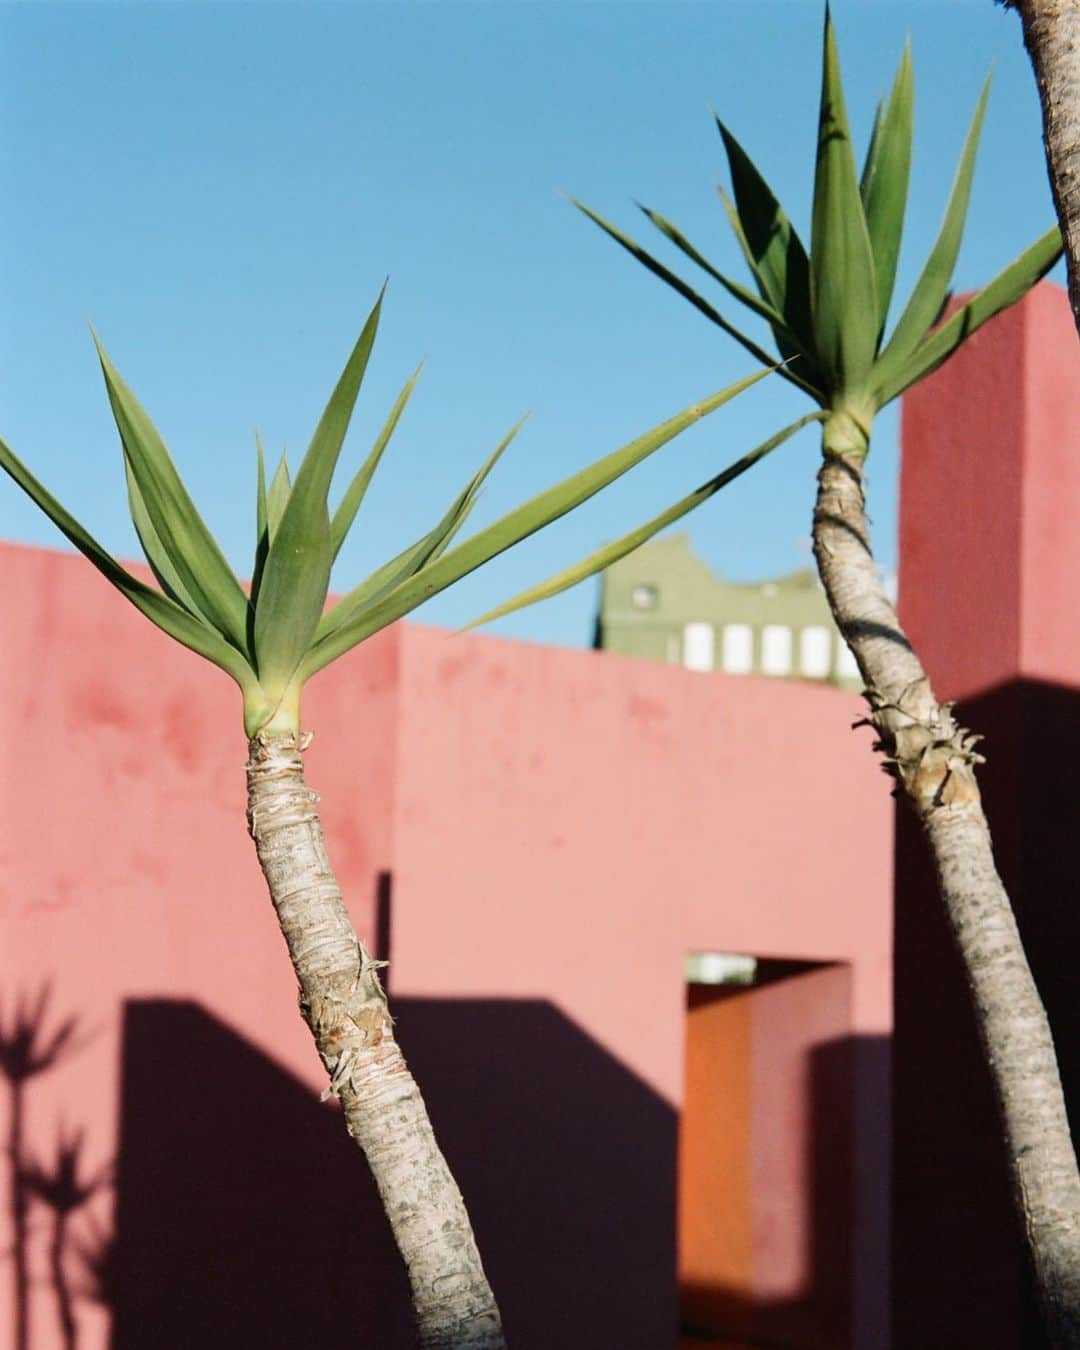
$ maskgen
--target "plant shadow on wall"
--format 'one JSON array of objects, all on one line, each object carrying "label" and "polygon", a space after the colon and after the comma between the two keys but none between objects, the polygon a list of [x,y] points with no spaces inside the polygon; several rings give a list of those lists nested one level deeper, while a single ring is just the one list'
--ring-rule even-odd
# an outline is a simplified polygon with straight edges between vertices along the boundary
[{"label": "plant shadow on wall", "polygon": [[[408,1289],[372,1179],[355,1167],[336,1103],[320,1104],[314,1091],[274,1061],[271,1047],[256,1044],[191,1000],[128,1001],[124,1015],[115,1244],[112,1268],[113,1350],[227,1350],[254,1343],[272,1350],[308,1344],[334,1350],[413,1350],[415,1339]],[[678,1337],[679,1301],[675,1278],[678,1117],[673,1107],[546,999],[439,999],[395,995],[399,1041],[418,1076],[451,1167],[462,1185],[514,1350],[671,1350]],[[845,1328],[849,1322],[851,1190],[850,1150],[838,1158],[836,1138],[887,1102],[887,1043],[844,1037],[818,1046],[801,1064],[806,1101],[806,1287],[766,1304],[738,1308],[742,1324],[790,1333],[792,1346],[839,1350],[840,1342],[821,1339],[816,1327]],[[376,891],[380,957],[390,955],[390,877],[383,875]],[[747,1291],[717,1287],[714,1302],[731,1308]]]},{"label": "plant shadow on wall", "polygon": [[[17,1243],[11,1254],[18,1287],[13,1345],[18,1350],[77,1350],[80,1301],[104,1303],[112,1314],[111,1350],[224,1350],[258,1343],[270,1350],[315,1344],[334,1350],[411,1350],[415,1342],[408,1288],[371,1178],[355,1168],[336,1104],[326,1104],[267,1053],[193,1001],[130,1000],[124,1008],[119,1138],[115,1168],[87,1171],[81,1134],[68,1128],[50,1142],[28,1139],[24,1088],[80,1048],[76,1018],[49,1025],[47,988],[0,1019],[0,1051],[14,1111],[10,1122],[20,1166],[10,1179]],[[577,1350],[666,1350],[675,1343],[678,1308],[674,1278],[677,1117],[672,1107],[546,1000],[398,998],[396,1005],[404,1050],[426,1080],[429,1105],[470,1200],[515,1350],[547,1350],[553,1342]],[[847,1163],[830,1146],[855,1097],[883,1098],[858,1064],[865,1047],[846,1040],[822,1045],[807,1061],[807,1204],[811,1212],[806,1288],[780,1301],[747,1303],[745,1289],[694,1290],[723,1310],[729,1326],[781,1329],[795,1347],[817,1347],[822,1295],[834,1300],[847,1274],[832,1268],[847,1250]],[[103,1225],[90,1202],[110,1184],[116,1185],[115,1231]],[[49,1305],[29,1296],[40,1282],[51,1286],[51,1316],[28,1317]],[[847,1309],[829,1304],[827,1322],[846,1326]],[[381,905],[380,926],[389,937],[388,904]]]},{"label": "plant shadow on wall", "polygon": [[30,1350],[33,1259],[41,1229],[34,1221],[34,1208],[49,1210],[46,1265],[55,1300],[56,1318],[64,1350],[76,1350],[78,1335],[74,1290],[68,1266],[73,1253],[87,1265],[93,1297],[94,1264],[105,1250],[100,1233],[94,1229],[88,1242],[72,1229],[73,1219],[109,1184],[111,1167],[103,1168],[87,1176],[83,1174],[83,1134],[60,1125],[51,1163],[33,1154],[27,1128],[27,1094],[30,1083],[56,1068],[86,1043],[78,1034],[78,1019],[71,1015],[49,1028],[50,985],[46,982],[35,995],[16,994],[10,1016],[0,1004],[0,1074],[6,1082],[8,1099],[7,1156],[7,1183],[11,1238],[9,1252],[12,1274],[12,1344],[15,1350]]}]

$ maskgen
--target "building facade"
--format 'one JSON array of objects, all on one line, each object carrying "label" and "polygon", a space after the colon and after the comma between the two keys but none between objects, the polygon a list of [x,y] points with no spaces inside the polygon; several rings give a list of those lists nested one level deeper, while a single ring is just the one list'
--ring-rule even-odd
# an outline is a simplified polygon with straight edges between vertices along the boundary
[{"label": "building facade", "polygon": [[834,624],[815,570],[808,568],[758,583],[734,583],[720,579],[694,551],[688,534],[674,533],[655,539],[613,565],[602,576],[595,645],[602,650],[679,665],[695,670],[825,681],[847,688],[859,688],[858,669]]}]

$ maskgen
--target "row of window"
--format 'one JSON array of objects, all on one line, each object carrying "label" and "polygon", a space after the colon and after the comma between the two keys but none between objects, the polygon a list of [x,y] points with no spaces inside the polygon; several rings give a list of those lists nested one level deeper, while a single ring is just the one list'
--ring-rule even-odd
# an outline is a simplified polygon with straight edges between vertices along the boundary
[{"label": "row of window", "polygon": [[[764,674],[782,676],[794,673],[811,678],[828,678],[834,671],[841,678],[856,678],[858,671],[847,645],[825,626],[807,626],[795,633],[786,625],[771,624],[761,627],[758,667]],[[721,629],[720,669],[732,674],[745,674],[754,671],[754,628],[745,624],[728,624]],[[685,625],[683,633],[682,662],[689,670],[710,671],[716,668],[716,628],[707,622],[692,622]],[[796,638],[798,647],[797,670],[792,660]]]}]

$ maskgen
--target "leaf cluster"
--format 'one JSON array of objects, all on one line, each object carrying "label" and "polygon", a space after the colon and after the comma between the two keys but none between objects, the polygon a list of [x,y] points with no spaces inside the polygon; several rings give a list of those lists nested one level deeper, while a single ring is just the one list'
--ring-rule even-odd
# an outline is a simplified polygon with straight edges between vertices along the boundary
[{"label": "leaf cluster", "polygon": [[131,514],[144,554],[160,589],[145,584],[117,562],[35,477],[7,445],[0,441],[0,465],[111,583],[155,625],[232,676],[243,692],[246,733],[298,731],[300,691],[308,679],[346,652],[508,548],[584,502],[690,426],[769,373],[765,368],[689,407],[506,514],[462,542],[456,542],[487,477],[523,424],[514,425],[429,530],[327,608],[331,569],[415,387],[419,370],[404,384],[369,452],[330,511],[331,485],[376,338],[383,298],[380,294],[349,357],[293,480],[284,455],[268,483],[261,441],[257,443],[256,543],[250,590],[247,594],[189,495],[159,432],[94,335],[110,404],[120,434]]},{"label": "leaf cluster", "polygon": [[[722,206],[751,276],[749,288],[721,271],[666,216],[638,202],[644,217],[693,265],[768,326],[780,360],[777,373],[820,405],[825,452],[865,456],[875,412],[939,367],[987,320],[1022,297],[1062,256],[1061,232],[1054,226],[942,323],[964,229],[990,80],[983,87],[964,144],[939,232],[914,287],[891,331],[888,327],[906,212],[912,155],[914,82],[910,45],[905,46],[888,100],[879,103],[861,172],[857,172],[833,26],[826,5],[810,245],[807,249],[773,190],[728,127],[716,118],[730,173],[731,193],[719,189]],[[812,419],[805,418],[787,427],[695,491],[635,530],[480,618],[479,624],[553,596],[602,570],[708,499]],[[761,363],[778,359],[735,325],[703,294],[622,230],[576,199],[573,203],[605,233]]]},{"label": "leaf cluster", "polygon": [[[939,232],[911,293],[892,328],[888,328],[907,205],[912,154],[914,82],[910,45],[905,46],[888,100],[879,103],[860,173],[857,168],[846,108],[834,28],[826,6],[810,243],[808,251],[775,193],[728,127],[716,118],[730,173],[731,194],[720,188],[721,203],[751,276],[752,289],[721,272],[670,220],[642,205],[645,218],[702,272],[768,325],[776,348],[786,363],[779,374],[830,412],[845,412],[868,428],[875,412],[937,368],[987,320],[1019,299],[1061,257],[1061,237],[1056,225],[1032,244],[987,285],[940,324],[964,231],[977,151],[989,90],[985,82],[967,133]],[[609,236],[760,361],[776,359],[728,320],[712,303],[628,235],[580,202],[574,203]]]}]

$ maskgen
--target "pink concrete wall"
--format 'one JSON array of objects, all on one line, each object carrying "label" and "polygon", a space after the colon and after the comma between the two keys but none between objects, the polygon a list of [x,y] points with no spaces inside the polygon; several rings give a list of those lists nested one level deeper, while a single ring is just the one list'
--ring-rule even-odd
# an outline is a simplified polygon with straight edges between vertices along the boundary
[{"label": "pink concrete wall", "polygon": [[717,950],[855,963],[852,1030],[874,1033],[891,1027],[889,873],[882,863],[892,845],[887,783],[868,752],[867,737],[848,732],[863,706],[856,697],[811,684],[700,674],[631,659],[443,633],[410,624],[404,634],[395,881],[396,989],[413,993],[485,992],[550,998],[669,1101],[680,1100],[684,1001],[681,971],[686,951]]},{"label": "pink concrete wall", "polygon": [[[478,992],[548,1000],[672,1107],[681,1101],[685,999],[681,970],[688,950],[713,950],[851,963],[847,1036],[876,1049],[891,1027],[891,801],[864,735],[849,731],[863,706],[857,697],[814,685],[696,673],[617,657],[471,638],[410,626],[405,630],[394,896],[394,992],[434,996]],[[856,1075],[855,1216],[858,1232],[856,1345],[887,1345],[888,1073],[879,1055],[860,1055]],[[785,1117],[776,1148],[802,1154],[807,1146],[802,1117]]]},{"label": "pink concrete wall", "polygon": [[[1065,291],[1046,283],[975,335],[952,361],[905,397],[902,424],[900,615],[941,696],[958,699],[961,720],[984,736],[980,786],[994,838],[996,862],[1013,902],[1025,949],[1051,1022],[1070,1115],[1080,1110],[1080,1018],[1075,995],[1075,954],[1080,944],[1080,914],[1071,902],[1067,847],[1080,807],[1074,764],[1080,754],[1080,630],[1075,619],[1080,574],[1080,351]],[[1045,1345],[1017,1233],[1000,1130],[966,993],[965,977],[946,927],[920,829],[903,809],[897,821],[896,922],[894,1341],[897,1350],[922,1350],[928,1325],[943,1348],[989,1343],[1007,1350]]]},{"label": "pink concrete wall", "polygon": [[1080,631],[1073,620],[1080,569],[1080,352],[1066,293],[1059,287],[1043,282],[1026,299],[980,330],[948,364],[904,397],[902,409],[900,616],[943,697],[964,698],[1019,676],[1076,685],[1080,668]]},{"label": "pink concrete wall", "polygon": [[[426,1082],[467,1192],[480,1193],[478,1225],[509,1291],[521,1350],[555,1342],[519,1269],[531,1242],[572,1317],[624,1317],[617,1343],[655,1350],[674,1327],[674,1119],[681,1092],[685,952],[712,949],[850,962],[853,984],[848,1035],[875,1036],[890,1029],[890,797],[862,736],[849,733],[859,702],[834,690],[766,680],[705,676],[643,663],[404,626],[378,637],[312,685],[304,719],[316,731],[308,777],[321,792],[330,848],[361,931],[372,934],[377,875],[393,875],[393,988],[404,1043]],[[0,865],[0,1000],[52,980],[55,1014],[76,1012],[91,1036],[80,1052],[32,1087],[29,1126],[38,1151],[46,1150],[61,1119],[84,1127],[88,1167],[116,1154],[119,1106],[139,1110],[140,1096],[121,1075],[121,1013],[130,1000],[190,1000],[315,1098],[321,1074],[295,1007],[292,977],[245,831],[240,701],[227,680],[153,631],[76,557],[4,546],[0,553],[10,620],[0,679],[10,763],[3,781],[5,828]],[[884,1248],[870,1240],[858,1280],[869,1289],[861,1345],[883,1346]],[[856,1208],[881,1235],[882,1131],[875,1123],[861,1142],[865,1166]],[[656,1229],[629,1270],[618,1249],[642,1215],[632,1207],[645,1178]],[[34,1294],[35,1350],[50,1350],[54,1316],[46,1283]],[[105,1318],[81,1300],[84,1350],[105,1345]],[[186,1091],[183,1045],[161,1069],[168,1091]],[[564,1177],[574,1177],[576,1228],[557,1198]],[[558,1071],[562,1046],[581,1070],[572,1093]],[[549,1233],[514,1228],[532,1204]],[[9,1326],[8,1284],[0,1273],[0,1326]],[[574,1172],[583,1141],[602,1153]],[[378,1350],[399,1342],[375,1332]],[[221,1112],[234,1106],[217,1084]]]},{"label": "pink concrete wall", "polygon": [[[315,1093],[322,1072],[295,1009],[294,981],[245,827],[244,741],[239,696],[229,680],[158,633],[76,557],[0,545],[7,619],[0,682],[8,760],[0,785],[4,827],[0,850],[0,1022],[10,1024],[15,996],[53,986],[47,1027],[77,1014],[84,1043],[78,1052],[28,1088],[28,1127],[34,1153],[48,1160],[60,1126],[84,1130],[84,1167],[90,1173],[114,1157],[117,1149],[121,1019],[125,999],[192,998],[249,1038]],[[376,872],[390,865],[396,634],[370,643],[362,663],[330,673],[311,691],[307,715],[327,732],[310,749],[310,776],[321,788],[334,854],[358,924],[370,932]],[[33,1350],[60,1344],[44,1268],[42,1215],[36,1216]],[[79,1303],[86,1350],[105,1344],[105,1320],[91,1302]],[[0,1270],[0,1328],[8,1335],[10,1286],[7,1263]],[[6,1130],[7,1097],[0,1104],[0,1129]],[[183,1074],[183,1065],[163,1064],[162,1073]],[[108,1196],[96,1206],[108,1226]]]}]

